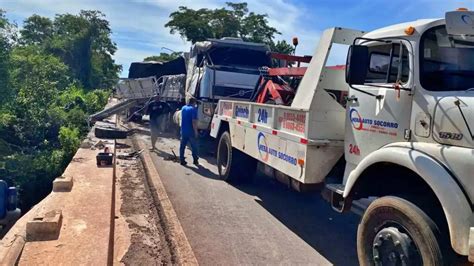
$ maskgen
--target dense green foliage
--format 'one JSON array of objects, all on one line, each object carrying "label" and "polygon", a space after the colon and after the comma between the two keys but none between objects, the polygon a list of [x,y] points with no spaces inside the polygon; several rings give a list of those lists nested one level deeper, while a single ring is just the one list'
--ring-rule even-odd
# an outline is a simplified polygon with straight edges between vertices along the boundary
[{"label": "dense green foliage", "polygon": [[171,35],[177,33],[187,40],[193,43],[211,38],[234,37],[239,37],[246,41],[265,43],[271,46],[272,51],[289,54],[293,51],[293,47],[285,41],[279,41],[275,43],[274,36],[281,33],[274,28],[268,25],[267,15],[250,12],[245,2],[237,3],[226,2],[227,7],[215,9],[210,9],[204,8],[196,10],[188,8],[184,6],[180,6],[178,10],[170,14],[170,21],[164,26],[170,28]]},{"label": "dense green foliage", "polygon": [[117,82],[120,66],[115,64],[112,56],[117,48],[110,38],[111,32],[108,22],[103,14],[97,11],[82,11],[77,15],[58,15],[52,20],[35,14],[24,21],[23,28],[19,30],[5,18],[4,12],[0,11],[0,177],[12,185],[20,186],[22,209],[29,208],[50,192],[53,179],[62,173],[79,146],[81,138],[88,132],[87,116],[103,108],[107,101],[110,87]]},{"label": "dense green foliage", "polygon": [[54,20],[34,15],[25,20],[24,26],[21,32],[21,38],[20,42],[29,45],[37,45],[41,47],[46,51],[60,58],[69,68],[72,73],[72,77],[81,82],[82,86],[87,89],[102,87],[109,87],[115,84],[120,65],[115,65],[111,56],[116,52],[117,48],[110,38],[111,32],[109,22],[104,18],[104,14],[99,11],[86,11],[82,10],[78,15],[65,14],[56,16]]},{"label": "dense green foliage", "polygon": [[182,53],[180,52],[173,52],[169,54],[167,53],[160,53],[160,55],[156,56],[151,56],[144,58],[145,63],[147,61],[148,61],[167,62],[173,60],[179,57]]},{"label": "dense green foliage", "polygon": [[291,45],[284,40],[280,41],[279,39],[279,41],[270,43],[270,47],[272,51],[284,54],[290,54],[294,53],[295,49],[294,46]]}]

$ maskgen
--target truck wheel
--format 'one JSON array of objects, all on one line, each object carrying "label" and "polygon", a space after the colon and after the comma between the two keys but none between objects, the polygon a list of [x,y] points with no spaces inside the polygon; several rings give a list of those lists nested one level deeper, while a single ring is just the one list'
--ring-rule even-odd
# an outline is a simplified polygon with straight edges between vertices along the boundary
[{"label": "truck wheel", "polygon": [[218,170],[220,178],[226,181],[233,181],[238,178],[238,174],[237,167],[232,164],[237,161],[235,157],[238,151],[232,147],[230,135],[228,130],[221,135],[218,146],[217,153],[217,162]]},{"label": "truck wheel", "polygon": [[[228,182],[249,181],[254,177],[256,171],[257,165],[257,160],[246,154],[232,147],[230,135],[228,130],[221,135],[218,145],[217,152],[217,162],[218,170],[220,178]],[[235,163],[239,163],[242,167],[238,167]]]},{"label": "truck wheel", "polygon": [[443,257],[439,242],[437,238],[439,231],[436,225],[422,210],[412,203],[402,198],[391,196],[387,196],[375,200],[369,206],[365,212],[359,225],[357,235],[357,247],[359,263],[364,266],[371,265],[443,265]]}]

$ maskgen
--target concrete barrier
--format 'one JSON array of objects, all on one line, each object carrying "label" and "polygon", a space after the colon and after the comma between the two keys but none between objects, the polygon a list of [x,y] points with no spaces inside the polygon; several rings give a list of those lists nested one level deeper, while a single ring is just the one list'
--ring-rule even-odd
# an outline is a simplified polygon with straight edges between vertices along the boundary
[{"label": "concrete barrier", "polygon": [[26,241],[40,241],[53,240],[58,238],[61,229],[62,221],[62,210],[53,210],[40,215],[35,217],[31,220],[27,222],[26,227]]},{"label": "concrete barrier", "polygon": [[73,177],[71,176],[64,176],[64,175],[57,178],[53,181],[53,192],[67,192],[71,190],[73,185]]}]

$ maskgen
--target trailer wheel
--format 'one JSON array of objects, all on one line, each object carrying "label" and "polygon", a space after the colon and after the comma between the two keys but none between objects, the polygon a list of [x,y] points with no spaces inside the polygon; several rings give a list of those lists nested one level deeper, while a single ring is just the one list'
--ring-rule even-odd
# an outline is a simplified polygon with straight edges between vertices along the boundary
[{"label": "trailer wheel", "polygon": [[359,225],[357,235],[357,247],[359,263],[364,266],[369,265],[444,265],[442,253],[438,239],[439,233],[438,227],[422,210],[412,203],[402,198],[391,196],[387,196],[375,200],[369,206],[365,212]]},{"label": "trailer wheel", "polygon": [[[228,182],[247,181],[252,178],[255,174],[256,169],[257,165],[257,161],[253,158],[232,147],[230,135],[228,131],[222,133],[218,143],[217,154],[217,163],[219,175],[221,179]],[[241,167],[235,164],[239,163]]]}]

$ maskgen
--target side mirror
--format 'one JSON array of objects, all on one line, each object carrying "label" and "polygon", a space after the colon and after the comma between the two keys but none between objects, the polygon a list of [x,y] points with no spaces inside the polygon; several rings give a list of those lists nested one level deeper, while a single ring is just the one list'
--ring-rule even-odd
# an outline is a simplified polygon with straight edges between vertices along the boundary
[{"label": "side mirror", "polygon": [[367,46],[355,45],[350,45],[346,62],[346,83],[356,85],[364,85],[369,65],[369,54]]}]

